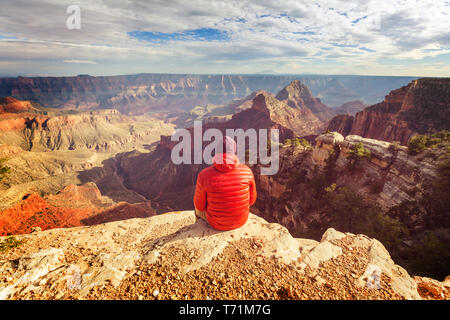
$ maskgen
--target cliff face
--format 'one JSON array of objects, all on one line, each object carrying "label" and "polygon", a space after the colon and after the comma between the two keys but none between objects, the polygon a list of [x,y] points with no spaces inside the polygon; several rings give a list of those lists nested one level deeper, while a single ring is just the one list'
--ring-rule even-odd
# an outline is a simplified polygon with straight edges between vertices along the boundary
[{"label": "cliff face", "polygon": [[[278,222],[292,230],[302,227],[308,228],[313,225],[312,221],[318,217],[309,207],[315,200],[313,194],[313,186],[307,182],[327,170],[328,161],[331,153],[335,156],[333,170],[337,186],[348,186],[367,197],[373,203],[377,203],[380,207],[385,209],[393,207],[407,201],[414,201],[422,195],[436,177],[436,170],[439,160],[435,158],[428,158],[408,155],[404,146],[397,150],[392,150],[387,142],[350,135],[345,138],[337,133],[328,133],[317,137],[315,146],[308,152],[301,148],[283,147],[280,151],[280,162],[281,166],[279,172],[273,176],[260,176],[257,168],[253,168],[259,193],[254,212],[269,220]],[[365,160],[355,171],[348,168],[350,152],[360,142],[371,154],[370,160]],[[415,220],[415,225],[419,230],[425,227],[423,221],[417,216]]]},{"label": "cliff face", "polygon": [[344,136],[345,136],[349,135],[352,130],[352,128],[354,120],[354,116],[349,115],[345,114],[339,114],[331,119],[329,123],[328,122],[327,130],[331,132],[338,132]]},{"label": "cliff face", "polygon": [[[343,134],[348,134],[359,135],[364,137],[387,141],[398,141],[405,146],[410,138],[413,134],[449,129],[450,117],[450,79],[446,78],[442,79],[426,79],[413,80],[409,85],[393,91],[387,96],[383,102],[369,107],[357,113],[354,118],[349,116],[345,117],[341,116],[332,119],[328,129],[331,131],[337,131]],[[351,130],[348,129],[351,122]]]},{"label": "cliff face", "polygon": [[[417,299],[430,297],[426,288],[434,288],[437,294],[431,298],[444,299],[449,297],[448,282],[442,283],[425,278],[411,278],[403,268],[395,264],[386,250],[378,241],[365,236],[339,232],[333,229],[327,230],[319,241],[293,238],[285,228],[251,214],[247,223],[241,228],[226,232],[219,232],[212,229],[202,220],[196,220],[193,211],[169,213],[142,219],[132,219],[88,227],[49,230],[16,237],[20,245],[0,254],[0,298],[5,299],[166,299]],[[0,236],[0,243],[7,239]]]},{"label": "cliff face", "polygon": [[276,93],[292,81],[298,79],[312,90],[314,95],[320,97],[325,104],[332,106],[338,106],[348,101],[358,99],[371,103],[379,101],[386,93],[407,83],[413,78],[391,77],[316,76],[269,76],[221,75],[184,75],[162,74],[140,74],[136,75],[102,77],[82,76],[70,77],[0,78],[0,96],[13,96],[20,99],[36,101],[47,107],[77,109],[114,108],[126,113],[130,112],[136,114],[143,113],[153,110],[189,110],[197,105],[216,104],[222,104],[236,98],[242,98],[257,90],[265,90],[269,92]]},{"label": "cliff face", "polygon": [[64,150],[72,150],[87,149],[105,152],[117,151],[141,144],[155,141],[161,134],[172,132],[173,126],[147,116],[133,117],[125,116],[114,110],[103,110],[99,111],[83,112],[69,114],[51,113],[47,114],[19,113],[5,115],[0,118],[0,144],[19,146],[24,150],[33,151]]}]

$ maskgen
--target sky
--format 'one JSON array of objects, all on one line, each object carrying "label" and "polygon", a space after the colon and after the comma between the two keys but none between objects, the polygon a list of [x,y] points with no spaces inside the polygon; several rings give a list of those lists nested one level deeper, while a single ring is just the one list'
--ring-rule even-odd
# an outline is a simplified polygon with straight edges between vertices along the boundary
[{"label": "sky", "polygon": [[[0,76],[68,76],[81,74],[109,75],[145,73],[210,74],[340,74],[450,77],[450,1],[430,0],[317,0],[254,1],[182,0],[91,0],[87,1],[43,0],[0,0]],[[79,29],[73,28],[74,12],[68,7],[74,5],[79,7]]]}]

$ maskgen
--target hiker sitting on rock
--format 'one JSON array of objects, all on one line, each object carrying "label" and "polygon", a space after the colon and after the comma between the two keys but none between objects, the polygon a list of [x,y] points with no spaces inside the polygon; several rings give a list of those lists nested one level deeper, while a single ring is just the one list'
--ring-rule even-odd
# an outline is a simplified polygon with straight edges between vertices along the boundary
[{"label": "hiker sitting on rock", "polygon": [[213,158],[213,165],[201,171],[198,176],[194,198],[195,212],[197,217],[204,219],[215,229],[220,230],[230,230],[238,228],[245,224],[249,215],[249,207],[256,201],[256,191],[254,178],[251,169],[244,164],[240,164],[236,152],[236,144],[232,138],[225,136],[222,141],[224,153],[217,153]]}]

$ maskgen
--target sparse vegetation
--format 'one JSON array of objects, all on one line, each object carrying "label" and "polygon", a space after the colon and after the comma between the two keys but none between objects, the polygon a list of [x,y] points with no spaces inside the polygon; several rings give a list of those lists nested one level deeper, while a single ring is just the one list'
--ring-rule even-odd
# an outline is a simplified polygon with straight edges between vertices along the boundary
[{"label": "sparse vegetation", "polygon": [[298,137],[291,139],[289,139],[289,138],[284,141],[284,146],[302,147],[307,150],[308,150],[312,149],[311,145],[306,139],[302,138],[296,138]]},{"label": "sparse vegetation", "polygon": [[398,219],[390,217],[383,213],[382,209],[376,205],[369,203],[365,197],[348,187],[337,188],[335,184],[325,188],[326,193],[325,212],[331,219],[327,222],[329,227],[333,227],[344,232],[361,233],[377,239],[383,243],[390,252],[395,251],[398,246],[400,239],[408,234],[407,228]]},{"label": "sparse vegetation", "polygon": [[302,139],[296,138],[292,140],[294,141],[293,142],[294,146],[300,146],[307,150],[311,149],[311,146],[309,142],[305,139],[301,138]]},{"label": "sparse vegetation", "polygon": [[442,148],[448,145],[448,143],[450,140],[450,131],[443,130],[436,133],[429,135],[416,135],[410,138],[408,145],[408,153],[412,155],[416,155],[428,149],[433,148]]},{"label": "sparse vegetation", "polygon": [[0,157],[0,181],[1,181],[9,174],[11,170],[10,167],[6,166],[5,164],[8,160],[8,158],[6,157]]},{"label": "sparse vegetation", "polygon": [[395,152],[401,149],[401,146],[399,142],[397,141],[392,141],[394,142],[390,143],[389,148],[388,148],[390,151]]},{"label": "sparse vegetation", "polygon": [[366,149],[362,143],[363,142],[360,142],[353,146],[353,147],[349,152],[349,154],[347,158],[349,160],[348,164],[348,168],[351,170],[355,169],[361,162],[364,159],[370,159],[371,155],[371,154],[370,150]]},{"label": "sparse vegetation", "polygon": [[17,240],[14,236],[13,238],[12,236],[7,238],[2,242],[0,244],[0,251],[1,253],[5,253],[11,249],[14,248],[19,247],[23,242],[24,244],[24,240]]},{"label": "sparse vegetation", "polygon": [[411,138],[408,143],[408,153],[412,155],[415,155],[420,153],[426,149],[426,145],[427,139],[425,135],[418,135],[411,137]]},{"label": "sparse vegetation", "polygon": [[[396,218],[403,223],[414,225],[414,221],[419,215],[424,221],[424,226],[427,231],[421,238],[417,245],[418,235],[414,236],[413,241],[417,243],[410,248],[402,255],[393,255],[393,258],[408,267],[409,272],[442,280],[448,273],[448,267],[450,264],[450,247],[433,233],[440,229],[450,228],[450,216],[449,212],[450,204],[450,160],[446,154],[445,158],[439,165],[437,169],[438,176],[432,184],[428,187],[428,191],[420,197],[409,201],[405,201],[389,210],[388,215]],[[411,258],[404,260],[403,256],[408,256]]]}]

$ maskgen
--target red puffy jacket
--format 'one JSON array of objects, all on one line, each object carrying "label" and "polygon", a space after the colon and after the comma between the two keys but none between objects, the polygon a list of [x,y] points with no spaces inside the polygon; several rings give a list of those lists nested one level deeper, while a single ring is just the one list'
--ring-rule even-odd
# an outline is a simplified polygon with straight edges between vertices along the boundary
[{"label": "red puffy jacket", "polygon": [[[256,189],[253,174],[249,167],[243,164],[239,164],[239,160],[235,154],[217,154],[213,159],[213,165],[201,171],[198,176],[194,199],[194,204],[197,209],[201,211],[206,211],[206,217],[209,223],[214,229],[221,230],[230,230],[238,228],[245,224],[248,218],[250,205],[254,203],[256,199]],[[218,161],[221,157],[223,161]]]}]

